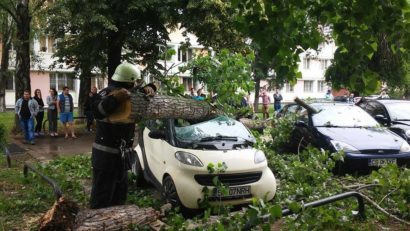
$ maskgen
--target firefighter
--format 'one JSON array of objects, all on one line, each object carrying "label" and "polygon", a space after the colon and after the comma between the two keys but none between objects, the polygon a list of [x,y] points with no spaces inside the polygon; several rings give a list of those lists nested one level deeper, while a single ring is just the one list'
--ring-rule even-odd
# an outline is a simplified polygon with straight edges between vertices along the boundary
[{"label": "firefighter", "polygon": [[[127,172],[130,168],[130,157],[134,154],[132,149],[134,140],[135,121],[119,122],[111,122],[108,116],[118,112],[120,104],[130,99],[130,91],[134,86],[135,82],[141,79],[141,75],[139,70],[136,66],[129,63],[122,63],[117,67],[110,83],[108,87],[100,91],[96,100],[93,105],[93,110],[97,123],[96,135],[92,150],[92,164],[93,170],[92,187],[90,203],[90,208],[95,209],[124,204],[127,196],[128,186],[128,181]],[[155,95],[156,87],[152,83],[143,87],[136,89],[149,96]]]}]

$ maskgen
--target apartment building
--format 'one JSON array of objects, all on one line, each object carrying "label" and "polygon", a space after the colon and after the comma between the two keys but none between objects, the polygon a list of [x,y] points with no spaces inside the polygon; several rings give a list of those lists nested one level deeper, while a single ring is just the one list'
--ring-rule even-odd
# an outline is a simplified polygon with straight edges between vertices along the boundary
[{"label": "apartment building", "polygon": [[[31,61],[31,70],[30,74],[32,93],[36,89],[42,90],[44,101],[49,92],[50,87],[55,87],[60,94],[62,87],[67,86],[71,89],[70,93],[73,95],[75,106],[77,106],[80,81],[76,78],[74,70],[61,63],[52,66],[55,60],[51,57],[55,51],[56,40],[46,36],[33,41],[32,44],[34,54]],[[335,47],[334,43],[330,43],[321,45],[319,52],[308,50],[300,55],[300,61],[299,69],[302,74],[302,78],[298,80],[295,85],[287,84],[280,90],[285,102],[291,101],[297,96],[301,98],[323,98],[325,93],[329,88],[324,79],[324,74],[327,67],[331,64]],[[201,54],[208,55],[213,55],[213,51],[199,44],[196,36],[188,33],[187,38],[183,36],[181,31],[171,31],[169,35],[170,39],[166,46],[162,45],[158,45],[159,50],[165,52],[170,49],[174,50],[175,54],[165,60],[157,61],[165,67],[168,76],[178,75],[180,84],[183,84],[188,95],[190,87],[196,89],[202,87],[200,83],[193,78],[190,72],[180,73],[179,68],[195,57]],[[6,82],[6,107],[13,108],[16,101],[15,94],[14,77],[10,77]],[[100,89],[104,88],[107,84],[107,79],[98,74],[92,81],[92,85]],[[15,69],[15,51],[11,50],[10,69]],[[153,77],[148,75],[144,77],[146,82],[153,82]],[[189,39],[189,47],[182,45]]]}]

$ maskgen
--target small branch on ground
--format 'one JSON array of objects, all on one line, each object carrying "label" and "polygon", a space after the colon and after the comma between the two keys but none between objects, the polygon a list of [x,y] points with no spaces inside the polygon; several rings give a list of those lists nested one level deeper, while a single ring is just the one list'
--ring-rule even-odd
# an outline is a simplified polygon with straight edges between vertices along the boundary
[{"label": "small branch on ground", "polygon": [[387,216],[396,220],[402,223],[410,226],[410,222],[402,219],[390,213],[383,208],[381,207],[374,201],[364,194],[359,192],[360,195],[367,201],[377,209]]}]

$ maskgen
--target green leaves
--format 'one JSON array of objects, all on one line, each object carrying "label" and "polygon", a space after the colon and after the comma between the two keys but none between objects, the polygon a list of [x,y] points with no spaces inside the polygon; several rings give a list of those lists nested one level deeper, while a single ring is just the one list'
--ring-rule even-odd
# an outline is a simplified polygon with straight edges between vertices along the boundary
[{"label": "green leaves", "polygon": [[233,114],[236,110],[235,107],[239,104],[242,97],[246,94],[254,89],[254,84],[251,75],[251,63],[254,58],[253,54],[244,55],[237,53],[232,53],[227,50],[222,50],[213,57],[209,56],[200,56],[190,61],[186,67],[179,68],[183,72],[190,69],[194,73],[193,77],[195,81],[201,82],[207,86],[208,92],[212,92],[217,94],[217,104],[223,107],[225,112]]}]

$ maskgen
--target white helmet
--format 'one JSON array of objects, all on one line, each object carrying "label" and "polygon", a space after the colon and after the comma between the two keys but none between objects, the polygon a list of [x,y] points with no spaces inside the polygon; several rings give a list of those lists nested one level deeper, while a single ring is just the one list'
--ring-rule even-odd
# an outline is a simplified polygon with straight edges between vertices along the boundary
[{"label": "white helmet", "polygon": [[133,83],[137,80],[141,79],[141,74],[139,69],[135,65],[128,63],[123,63],[119,65],[118,65],[112,77],[112,80],[119,82],[122,82]]}]

